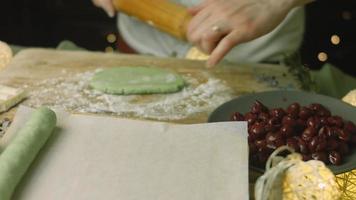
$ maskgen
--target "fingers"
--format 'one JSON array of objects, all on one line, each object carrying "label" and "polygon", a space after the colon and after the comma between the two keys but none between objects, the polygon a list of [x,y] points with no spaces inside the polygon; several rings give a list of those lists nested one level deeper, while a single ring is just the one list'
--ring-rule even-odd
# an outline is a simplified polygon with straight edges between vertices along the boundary
[{"label": "fingers", "polygon": [[212,17],[211,12],[214,8],[213,6],[209,6],[194,17],[189,26],[189,29],[187,33],[187,37],[190,42],[196,46],[205,53],[210,54],[217,45],[219,41],[231,31],[227,25],[221,20],[216,19],[213,15]]},{"label": "fingers", "polygon": [[193,42],[193,43],[197,42],[194,34],[195,30],[197,30],[210,15],[210,12],[206,10],[202,10],[204,11],[199,12],[191,21],[188,26],[187,34],[189,41]]},{"label": "fingers", "polygon": [[216,26],[212,24],[205,23],[205,25],[203,25],[197,28],[188,38],[191,43],[192,43],[205,53],[210,54],[217,45],[220,40],[227,35],[230,31],[227,27],[222,26]]},{"label": "fingers", "polygon": [[188,12],[192,15],[194,16],[202,10],[208,5],[209,1],[210,0],[206,0],[202,2],[195,6],[188,8]]},{"label": "fingers", "polygon": [[202,32],[196,33],[202,36],[200,36],[201,39],[199,44],[197,44],[201,49],[204,52],[208,54],[211,54],[212,52],[216,47],[221,39],[225,37],[230,31],[227,27],[222,25],[223,24],[219,25],[208,24],[205,28],[206,29],[202,29]]},{"label": "fingers", "polygon": [[215,49],[218,44],[219,40],[221,39],[222,35],[212,35],[210,36],[204,35],[200,43],[200,50],[207,54],[211,54],[214,49]]},{"label": "fingers", "polygon": [[114,17],[115,15],[115,10],[113,5],[112,0],[93,0],[94,5],[96,5],[96,6],[101,8],[107,13],[109,17]]},{"label": "fingers", "polygon": [[230,50],[237,45],[242,43],[248,40],[248,39],[245,34],[241,33],[243,32],[238,31],[234,30],[236,31],[233,31],[221,40],[217,46],[213,51],[210,56],[207,62],[207,67],[210,68],[214,67],[217,63],[219,63]]}]

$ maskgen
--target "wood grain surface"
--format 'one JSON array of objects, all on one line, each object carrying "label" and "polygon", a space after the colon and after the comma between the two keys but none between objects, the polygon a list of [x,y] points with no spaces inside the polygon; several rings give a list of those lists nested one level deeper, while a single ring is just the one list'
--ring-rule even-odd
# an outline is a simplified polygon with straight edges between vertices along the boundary
[{"label": "wood grain surface", "polygon": [[[96,52],[72,51],[63,51],[44,49],[28,49],[19,53],[6,68],[0,71],[0,84],[16,87],[21,87],[28,86],[28,90],[35,90],[34,84],[47,79],[56,78],[64,70],[71,75],[88,71],[92,71],[98,68],[105,68],[123,66],[152,66],[174,70],[179,74],[192,76],[202,83],[206,82],[208,77],[212,77],[221,80],[234,91],[234,96],[238,96],[247,93],[288,88],[300,88],[299,82],[289,73],[287,68],[283,66],[254,64],[223,64],[213,69],[209,70],[204,67],[204,62],[172,58],[161,58],[146,56],[119,54],[108,54]],[[206,122],[209,113],[205,112],[175,122],[182,123],[201,123]],[[11,118],[13,114],[13,110],[2,115]],[[151,97],[148,95],[142,95],[143,99]],[[278,85],[272,85],[277,81]]]}]

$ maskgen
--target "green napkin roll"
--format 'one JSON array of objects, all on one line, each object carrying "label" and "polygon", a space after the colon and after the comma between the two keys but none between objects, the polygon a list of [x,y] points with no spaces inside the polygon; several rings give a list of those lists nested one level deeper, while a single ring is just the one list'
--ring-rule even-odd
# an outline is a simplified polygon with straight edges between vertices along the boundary
[{"label": "green napkin roll", "polygon": [[16,187],[20,181],[23,176],[26,172],[40,150],[44,145],[53,132],[56,125],[56,116],[54,112],[48,108],[42,107],[33,112],[30,118],[18,132],[13,140],[5,149],[0,155],[0,200],[10,200],[13,193]]},{"label": "green napkin roll", "polygon": [[356,77],[354,77],[343,72],[341,70],[334,66],[330,64],[326,64],[319,70],[311,71],[311,76],[314,81],[316,84],[318,89],[318,93],[330,96],[341,99],[343,97],[349,92],[352,90],[356,89]]}]

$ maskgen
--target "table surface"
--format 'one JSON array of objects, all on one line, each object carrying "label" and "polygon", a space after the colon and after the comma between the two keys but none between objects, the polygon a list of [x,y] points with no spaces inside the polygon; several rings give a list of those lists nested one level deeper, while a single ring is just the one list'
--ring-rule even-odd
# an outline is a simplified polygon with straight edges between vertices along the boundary
[{"label": "table surface", "polygon": [[[116,66],[152,66],[170,69],[182,74],[188,74],[194,77],[202,83],[207,81],[205,77],[214,77],[223,80],[228,86],[232,88],[236,96],[248,93],[255,92],[273,90],[284,88],[292,88],[296,89],[300,88],[300,83],[294,76],[289,73],[287,67],[276,65],[254,64],[231,64],[225,63],[216,68],[209,70],[204,67],[204,62],[190,60],[170,58],[160,58],[147,56],[143,56],[119,54],[108,54],[96,52],[87,52],[81,51],[77,52],[69,51],[63,51],[44,49],[28,49],[22,51],[14,57],[11,63],[5,68],[0,71],[0,84],[2,84],[18,88],[27,85],[31,89],[36,90],[35,84],[46,79],[56,78],[63,69],[73,74],[80,73],[90,70],[94,70],[98,68],[104,68]],[[183,123],[203,123],[207,121],[209,112],[205,112],[184,119],[172,122]],[[13,118],[16,111],[16,106],[7,112],[2,114],[0,118]],[[251,185],[250,189],[253,189],[253,181],[261,174],[250,172]],[[270,84],[272,79],[278,81],[277,85]],[[147,96],[142,96],[142,98],[147,98]]]}]

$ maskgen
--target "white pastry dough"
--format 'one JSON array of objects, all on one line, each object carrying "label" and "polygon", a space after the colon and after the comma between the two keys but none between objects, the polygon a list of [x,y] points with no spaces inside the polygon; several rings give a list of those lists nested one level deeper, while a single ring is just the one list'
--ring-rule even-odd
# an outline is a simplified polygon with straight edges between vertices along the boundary
[{"label": "white pastry dough", "polygon": [[0,42],[0,69],[4,68],[11,60],[12,58],[12,54],[13,56],[11,48],[5,43],[1,41]]},{"label": "white pastry dough", "polygon": [[343,98],[343,101],[348,103],[354,106],[356,106],[356,89],[355,89],[351,91]]}]

